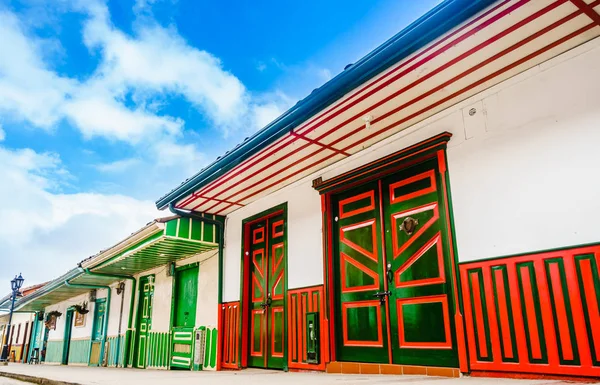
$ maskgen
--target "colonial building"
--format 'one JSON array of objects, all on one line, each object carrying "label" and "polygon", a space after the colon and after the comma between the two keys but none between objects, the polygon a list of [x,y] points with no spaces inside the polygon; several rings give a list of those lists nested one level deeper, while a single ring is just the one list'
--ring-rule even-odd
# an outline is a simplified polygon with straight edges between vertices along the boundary
[{"label": "colonial building", "polygon": [[595,222],[600,213],[597,142],[600,138],[600,0],[447,0],[295,105],[290,110],[159,200],[157,206],[183,216],[214,215],[226,218],[219,309],[219,368],[236,369],[251,367],[291,370],[305,369],[349,373],[401,373],[457,376],[461,373],[523,373],[600,377],[599,252],[600,237]]},{"label": "colonial building", "polygon": [[200,220],[175,217],[157,219],[119,243],[81,262],[78,267],[55,279],[41,290],[19,302],[17,310],[41,314],[44,321],[44,329],[39,342],[42,360],[48,364],[106,366],[167,369],[172,368],[202,370],[216,370],[218,279],[217,237],[220,217],[210,216]]},{"label": "colonial building", "polygon": [[447,0],[305,98],[273,122],[158,200],[157,206],[178,216],[154,221],[109,249],[102,251],[18,303],[18,311],[35,312],[44,332],[33,340],[46,363],[121,366],[145,368],[318,370],[336,373],[458,375],[544,375],[600,377],[600,237],[595,220],[600,216],[599,152],[596,148],[600,135],[600,0]]}]

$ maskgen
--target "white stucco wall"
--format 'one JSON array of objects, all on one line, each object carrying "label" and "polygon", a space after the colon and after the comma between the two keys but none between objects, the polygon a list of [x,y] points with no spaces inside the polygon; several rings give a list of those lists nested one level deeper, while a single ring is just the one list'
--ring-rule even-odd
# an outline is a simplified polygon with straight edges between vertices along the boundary
[{"label": "white stucco wall", "polygon": [[[93,321],[93,317],[95,310],[95,303],[89,301],[89,293],[86,293],[47,307],[46,307],[45,312],[46,314],[52,311],[58,311],[62,313],[62,315],[56,319],[56,329],[50,330],[48,340],[50,341],[63,340],[65,331],[67,309],[72,306],[79,304],[83,304],[83,302],[88,302],[89,313],[86,314],[84,327],[77,327],[73,326],[71,334],[71,339],[77,339],[90,338]],[[106,297],[106,290],[97,290],[97,298],[101,298]]]},{"label": "white stucco wall", "polygon": [[[320,196],[311,187],[311,181],[320,176],[325,180],[446,131],[454,134],[448,145],[448,160],[455,221],[459,262],[600,241],[600,234],[595,223],[600,214],[600,181],[597,177],[600,161],[600,152],[596,149],[600,134],[600,39],[596,39],[497,85],[350,157],[229,214],[226,222],[224,274],[224,301],[240,300],[241,220],[285,202],[288,204],[288,283],[290,288],[321,284],[323,267]],[[473,117],[467,112],[475,107],[477,112]]]}]

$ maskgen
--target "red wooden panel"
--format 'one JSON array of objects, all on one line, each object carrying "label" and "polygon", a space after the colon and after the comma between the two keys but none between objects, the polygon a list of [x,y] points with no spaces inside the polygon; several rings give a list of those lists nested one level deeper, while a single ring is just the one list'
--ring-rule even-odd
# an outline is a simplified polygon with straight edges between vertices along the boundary
[{"label": "red wooden panel", "polygon": [[[288,290],[288,305],[289,309],[288,326],[288,367],[294,369],[325,370],[325,356],[329,340],[328,333],[328,329],[325,319],[325,305],[323,301],[323,285],[305,288]],[[306,363],[306,328],[305,321],[307,312],[320,312],[320,362],[318,365]]]},{"label": "red wooden panel", "polygon": [[222,343],[221,368],[238,369],[239,343],[240,340],[239,335],[239,302],[230,302],[221,304],[221,316],[222,324],[219,331],[222,335]]},{"label": "red wooden panel", "polygon": [[[460,268],[468,342],[470,353],[470,367],[472,371],[496,371],[530,373],[546,375],[558,375],[600,377],[600,272],[598,267],[600,259],[600,245],[594,245],[462,264]],[[489,335],[478,332],[482,330],[489,330]],[[481,357],[490,356],[489,361]],[[491,353],[486,347],[491,345]],[[487,308],[487,315],[482,311]]]}]

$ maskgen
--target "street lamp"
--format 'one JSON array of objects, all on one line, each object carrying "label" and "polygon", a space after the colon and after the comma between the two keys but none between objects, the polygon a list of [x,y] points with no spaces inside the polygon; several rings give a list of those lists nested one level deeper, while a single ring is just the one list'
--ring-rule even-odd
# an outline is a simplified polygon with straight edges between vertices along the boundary
[{"label": "street lamp", "polygon": [[1,356],[0,357],[0,361],[6,361],[8,356],[9,340],[10,335],[12,318],[14,307],[15,301],[17,297],[20,293],[19,291],[23,284],[24,279],[20,273],[19,276],[14,278],[11,282],[12,295],[11,300],[11,305],[8,325],[7,326],[4,339],[4,343]]}]

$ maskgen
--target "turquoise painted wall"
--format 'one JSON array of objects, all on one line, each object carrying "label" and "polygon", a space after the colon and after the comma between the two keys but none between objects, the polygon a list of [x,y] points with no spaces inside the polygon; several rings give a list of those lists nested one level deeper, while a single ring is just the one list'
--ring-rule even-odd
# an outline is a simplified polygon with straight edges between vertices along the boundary
[{"label": "turquoise painted wall", "polygon": [[[108,366],[114,367],[118,366],[122,367],[124,360],[124,335],[116,336],[108,337],[107,342],[108,340],[109,345],[108,349],[108,359],[107,357]],[[117,347],[120,353],[117,356]]]},{"label": "turquoise painted wall", "polygon": [[56,341],[48,341],[46,351],[45,362],[50,363],[61,363],[62,359],[63,349],[63,345],[64,343],[61,339]]},{"label": "turquoise painted wall", "polygon": [[71,340],[69,351],[68,364],[83,364],[87,365],[89,361],[89,358],[91,343],[90,339],[79,339],[75,340]]}]

